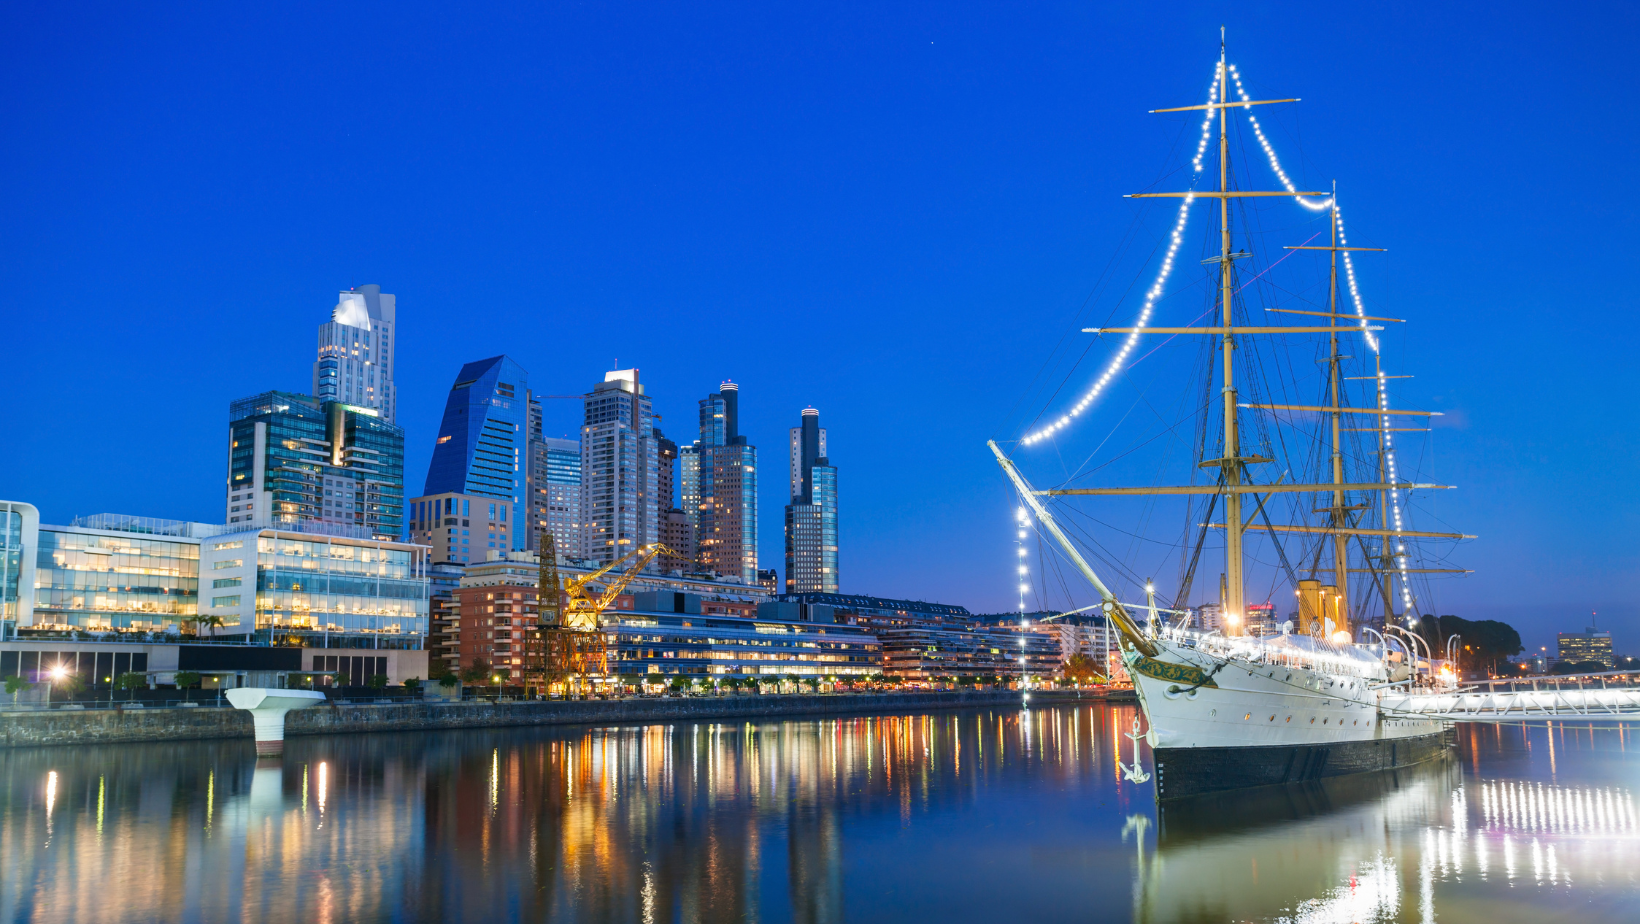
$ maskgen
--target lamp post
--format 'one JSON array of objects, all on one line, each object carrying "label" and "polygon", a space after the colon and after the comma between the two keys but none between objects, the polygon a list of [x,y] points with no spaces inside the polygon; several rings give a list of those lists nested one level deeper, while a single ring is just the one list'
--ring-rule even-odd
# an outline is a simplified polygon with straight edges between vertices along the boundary
[{"label": "lamp post", "polygon": [[499,673],[493,676],[493,681],[496,685],[497,689],[497,695],[496,699],[499,703],[499,699],[502,677]]},{"label": "lamp post", "polygon": [[66,668],[59,662],[49,673],[50,678],[47,683],[47,690],[46,705],[48,709],[50,705],[52,689],[55,683],[61,681],[67,674]]}]

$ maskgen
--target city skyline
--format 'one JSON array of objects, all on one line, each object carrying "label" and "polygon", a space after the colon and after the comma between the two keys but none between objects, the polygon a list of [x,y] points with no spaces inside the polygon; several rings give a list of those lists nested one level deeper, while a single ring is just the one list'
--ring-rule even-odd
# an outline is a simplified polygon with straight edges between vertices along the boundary
[{"label": "city skyline", "polygon": [[[506,352],[530,370],[537,394],[575,394],[613,368],[639,367],[661,401],[662,430],[683,442],[693,400],[727,374],[749,394],[743,427],[768,453],[798,407],[821,406],[848,468],[848,514],[840,525],[849,590],[1014,610],[1012,501],[982,444],[1021,431],[1016,404],[1060,337],[1081,347],[1073,318],[1124,238],[1148,249],[1166,232],[1159,212],[1120,197],[1151,185],[1184,123],[1145,110],[1200,101],[1223,23],[1233,59],[1258,91],[1304,103],[1271,111],[1271,129],[1303,183],[1339,182],[1355,243],[1390,248],[1361,271],[1368,308],[1413,321],[1390,333],[1400,405],[1441,410],[1430,461],[1438,481],[1459,485],[1418,514],[1481,536],[1453,557],[1473,574],[1437,581],[1422,611],[1511,621],[1536,648],[1598,608],[1622,648],[1640,633],[1640,576],[1627,543],[1637,511],[1625,466],[1637,436],[1619,338],[1524,335],[1547,322],[1601,326],[1627,317],[1626,271],[1636,234],[1618,201],[1557,195],[1559,172],[1596,174],[1626,160],[1637,136],[1632,115],[1596,108],[1636,80],[1620,62],[1635,12],[1612,6],[1574,22],[1544,11],[1495,18],[1405,5],[1373,12],[1197,9],[1164,22],[1129,11],[1024,10],[1011,17],[960,7],[936,24],[905,12],[877,11],[865,30],[787,17],[680,19],[665,11],[612,29],[586,11],[472,22],[493,43],[447,50],[417,13],[395,25],[407,55],[340,81],[305,63],[326,50],[313,34],[232,12],[208,29],[171,10],[113,32],[47,8],[9,13],[18,144],[0,155],[15,195],[4,205],[11,266],[0,288],[15,317],[0,433],[41,449],[0,459],[5,494],[37,503],[48,523],[107,510],[202,521],[219,519],[223,403],[269,390],[310,391],[316,331],[339,289],[374,282],[398,295],[394,379],[410,484],[427,468],[442,401],[461,362]],[[760,487],[759,562],[779,562],[784,471]],[[204,45],[243,48],[206,87],[168,64]],[[129,394],[167,394],[166,438],[123,406]],[[1032,451],[1027,463],[1050,476],[1062,454],[1072,468],[1097,447],[1079,442]],[[574,438],[579,407],[543,398],[545,436]],[[415,156],[361,160],[356,141],[386,137]],[[1096,411],[1105,431],[1137,403],[1131,392]],[[348,10],[335,26],[370,33],[381,14]],[[371,211],[369,228],[334,219],[336,202]],[[106,478],[106,448],[143,447]],[[268,72],[291,75],[277,93],[257,83]],[[69,83],[34,81],[36,73],[74,73]],[[604,337],[598,318],[617,318],[620,336]],[[80,322],[67,348],[59,315]],[[194,364],[179,388],[174,357]]]}]

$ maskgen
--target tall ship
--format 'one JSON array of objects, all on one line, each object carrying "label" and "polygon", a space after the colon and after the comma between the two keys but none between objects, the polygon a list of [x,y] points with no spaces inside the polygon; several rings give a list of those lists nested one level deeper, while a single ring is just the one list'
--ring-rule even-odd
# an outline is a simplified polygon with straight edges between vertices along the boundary
[{"label": "tall ship", "polygon": [[[1390,400],[1406,371],[1385,367],[1386,329],[1400,333],[1404,320],[1368,312],[1358,263],[1380,249],[1348,245],[1336,183],[1321,191],[1298,189],[1277,155],[1275,133],[1257,115],[1297,99],[1252,99],[1237,68],[1225,58],[1223,39],[1205,103],[1158,110],[1187,119],[1177,146],[1195,156],[1134,198],[1168,200],[1177,208],[1129,292],[1104,308],[1121,326],[1086,327],[1071,336],[1098,338],[1061,382],[1049,377],[1035,418],[1021,422],[1017,440],[988,444],[1020,498],[1020,556],[1027,526],[1035,526],[1072,608],[1085,578],[1104,617],[1142,707],[1143,728],[1134,730],[1152,749],[1157,800],[1411,766],[1444,754],[1451,739],[1447,722],[1394,709],[1410,693],[1448,688],[1456,682],[1450,655],[1416,632],[1418,607],[1441,577],[1464,573],[1446,560],[1454,544],[1474,536],[1414,528],[1446,486],[1415,480],[1433,412],[1399,408]],[[1054,471],[1057,484],[1032,485],[1025,468]],[[1191,215],[1212,217],[1204,233],[1191,234]],[[1149,484],[1110,484],[1122,472]],[[1185,252],[1200,247],[1198,276]],[[1219,586],[1198,578],[1217,570]]]}]

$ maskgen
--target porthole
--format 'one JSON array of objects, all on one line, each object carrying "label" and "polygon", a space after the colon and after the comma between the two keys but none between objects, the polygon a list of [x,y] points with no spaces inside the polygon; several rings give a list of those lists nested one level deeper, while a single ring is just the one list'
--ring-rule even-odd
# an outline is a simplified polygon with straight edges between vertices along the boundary
[{"label": "porthole", "polygon": [[1285,721],[1287,722],[1285,723],[1290,723],[1292,718],[1292,716],[1288,716]]},{"label": "porthole", "polygon": [[1270,716],[1270,717],[1269,721],[1273,722],[1275,717],[1274,715]]},{"label": "porthole", "polygon": [[1310,720],[1310,724],[1314,724],[1315,723],[1315,719],[1313,716]]},{"label": "porthole", "polygon": [[1245,715],[1244,716],[1244,721],[1249,720],[1250,720],[1250,712]]},{"label": "porthole", "polygon": [[1324,718],[1323,721],[1323,723],[1324,725],[1328,723],[1328,720]]}]

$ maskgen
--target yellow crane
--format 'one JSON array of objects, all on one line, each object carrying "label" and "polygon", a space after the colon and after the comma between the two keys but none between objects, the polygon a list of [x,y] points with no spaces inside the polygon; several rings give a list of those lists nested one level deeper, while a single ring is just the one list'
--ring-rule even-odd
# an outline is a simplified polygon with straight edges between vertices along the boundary
[{"label": "yellow crane", "polygon": [[[557,683],[563,683],[566,692],[589,691],[595,679],[608,676],[607,638],[602,629],[602,614],[658,554],[678,555],[664,544],[654,543],[640,547],[586,575],[567,576],[560,582],[555,543],[551,533],[541,530],[538,595],[538,624],[526,635],[525,684],[544,690]],[[627,570],[617,574],[598,590],[593,585],[624,566]]]}]

